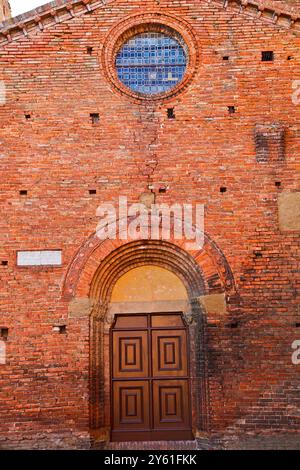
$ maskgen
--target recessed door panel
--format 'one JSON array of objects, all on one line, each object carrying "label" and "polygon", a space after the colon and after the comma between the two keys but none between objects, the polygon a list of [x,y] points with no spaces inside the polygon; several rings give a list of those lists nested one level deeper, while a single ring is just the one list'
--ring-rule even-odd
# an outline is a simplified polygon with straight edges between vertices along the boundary
[{"label": "recessed door panel", "polygon": [[188,373],[186,339],[186,330],[161,330],[157,331],[155,329],[152,333],[152,352],[153,374],[154,377],[169,376],[183,377],[188,375]]},{"label": "recessed door panel", "polygon": [[148,366],[148,335],[147,331],[125,332],[114,331],[113,335],[114,351],[113,372],[114,378],[122,378],[126,379],[130,378],[147,377],[149,373]]},{"label": "recessed door panel", "polygon": [[113,425],[115,430],[131,430],[148,429],[150,424],[149,417],[149,381],[118,381],[113,383],[114,390],[113,397],[115,405],[114,410],[114,420]]},{"label": "recessed door panel", "polygon": [[186,380],[155,380],[153,383],[153,400],[156,405],[154,408],[154,429],[180,429],[178,428],[188,429],[190,423],[189,414],[189,399],[188,384]]},{"label": "recessed door panel", "polygon": [[144,329],[142,328],[147,328],[148,324],[147,317],[143,316],[133,315],[129,316],[121,315],[117,317],[115,325],[115,328],[120,329],[135,329],[139,328]]},{"label": "recessed door panel", "polygon": [[174,315],[176,314],[170,315],[171,314],[165,315],[160,314],[158,315],[156,314],[152,316],[151,321],[151,326],[154,327],[160,327],[158,328],[165,327],[170,327],[168,328],[177,327],[185,327],[185,326],[182,319],[182,315],[178,314]]},{"label": "recessed door panel", "polygon": [[189,377],[187,349],[187,331],[181,315],[175,313],[174,315],[150,314],[127,317],[117,318],[111,335],[112,343],[111,357],[112,361],[112,440],[118,441],[143,440],[176,440],[192,438],[190,404]]}]

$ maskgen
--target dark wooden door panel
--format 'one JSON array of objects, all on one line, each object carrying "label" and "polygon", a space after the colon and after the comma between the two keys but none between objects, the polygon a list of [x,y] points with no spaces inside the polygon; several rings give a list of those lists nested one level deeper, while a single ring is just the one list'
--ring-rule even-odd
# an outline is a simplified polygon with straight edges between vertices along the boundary
[{"label": "dark wooden door panel", "polygon": [[182,315],[178,314],[167,314],[169,315],[163,314],[165,315],[159,314],[155,314],[157,315],[152,315],[151,320],[151,326],[160,328],[165,327],[170,327],[168,328],[177,327],[181,327],[185,328],[185,326],[182,319]]},{"label": "dark wooden door panel", "polygon": [[148,430],[150,425],[149,402],[149,381],[118,381],[113,383],[113,391],[114,413],[113,428],[118,431],[125,430]]},{"label": "dark wooden door panel", "polygon": [[186,338],[186,331],[182,330],[162,330],[156,331],[155,329],[152,333],[152,353],[153,377],[169,376],[176,377],[186,377],[188,374],[187,353]]},{"label": "dark wooden door panel", "polygon": [[126,379],[131,378],[139,378],[148,377],[149,373],[148,358],[148,335],[147,331],[123,332],[117,331],[113,333],[113,353],[114,357],[113,364],[113,378],[122,378]]},{"label": "dark wooden door panel", "polygon": [[187,380],[155,380],[153,383],[153,400],[155,404],[154,411],[154,430],[169,429],[189,429],[190,425],[189,395],[188,384]]},{"label": "dark wooden door panel", "polygon": [[180,314],[175,313],[170,315],[154,314],[123,316],[118,316],[111,335],[112,345],[111,353],[112,361],[112,439],[116,441],[137,440],[164,440],[189,439],[193,438],[191,430],[189,379],[187,348],[187,330]]},{"label": "dark wooden door panel", "polygon": [[138,328],[142,328],[147,329],[148,323],[147,316],[137,315],[129,315],[131,316],[119,315],[116,320],[115,327],[117,329],[131,329],[133,330]]}]

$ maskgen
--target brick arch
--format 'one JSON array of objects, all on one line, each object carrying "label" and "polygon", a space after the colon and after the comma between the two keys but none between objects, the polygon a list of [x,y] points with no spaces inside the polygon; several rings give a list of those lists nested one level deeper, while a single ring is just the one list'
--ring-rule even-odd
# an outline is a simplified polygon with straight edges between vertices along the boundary
[{"label": "brick arch", "polygon": [[193,414],[193,429],[196,434],[209,432],[209,402],[208,365],[206,341],[206,314],[199,298],[200,296],[215,293],[225,293],[230,296],[236,293],[233,275],[226,259],[219,247],[205,233],[203,246],[201,250],[187,252],[185,248],[187,240],[153,240],[149,239],[131,240],[123,240],[120,232],[115,240],[100,240],[95,233],[81,246],[71,263],[65,278],[62,295],[64,300],[69,302],[77,298],[89,298],[90,306],[90,315],[88,319],[90,327],[90,424],[92,440],[109,441],[110,411],[110,382],[109,378],[110,362],[109,350],[110,344],[110,329],[113,322],[113,315],[110,310],[110,300],[112,289],[119,278],[133,268],[147,264],[160,266],[169,270],[179,277],[187,289],[189,301],[189,310],[184,313],[189,327],[190,340],[189,344],[192,369],[192,377],[191,381]]},{"label": "brick arch", "polygon": [[207,287],[203,280],[203,275],[199,266],[192,257],[179,247],[165,241],[147,240],[140,240],[123,245],[108,255],[98,268],[93,278],[90,291],[90,297],[96,300],[109,301],[114,286],[119,278],[132,269],[144,265],[154,265],[163,267],[174,273],[181,279],[187,290],[189,297],[195,297],[200,295],[207,291]]},{"label": "brick arch", "polygon": [[[75,297],[90,297],[99,299],[100,293],[102,301],[107,301],[107,294],[103,292],[110,288],[105,285],[108,273],[108,267],[112,268],[122,262],[119,274],[123,274],[128,270],[125,266],[130,267],[148,264],[152,256],[152,263],[168,268],[181,278],[192,296],[224,292],[230,296],[236,294],[236,288],[233,273],[223,253],[216,243],[212,241],[208,234],[204,234],[204,244],[202,250],[186,252],[185,247],[187,240],[138,240],[129,242],[119,237],[115,240],[107,239],[102,241],[94,232],[80,248],[71,262],[63,283],[62,298],[67,301]],[[114,272],[117,281],[118,274]]]}]

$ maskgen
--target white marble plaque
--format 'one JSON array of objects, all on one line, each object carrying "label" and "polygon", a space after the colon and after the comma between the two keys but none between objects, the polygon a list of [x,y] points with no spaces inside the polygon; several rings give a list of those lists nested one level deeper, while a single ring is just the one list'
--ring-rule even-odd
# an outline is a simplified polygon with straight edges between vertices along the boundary
[{"label": "white marble plaque", "polygon": [[4,341],[0,341],[0,364],[2,365],[6,364],[6,345]]},{"label": "white marble plaque", "polygon": [[41,250],[43,251],[19,251],[17,254],[17,265],[20,266],[60,266],[62,263],[62,254],[61,250],[53,251]]}]

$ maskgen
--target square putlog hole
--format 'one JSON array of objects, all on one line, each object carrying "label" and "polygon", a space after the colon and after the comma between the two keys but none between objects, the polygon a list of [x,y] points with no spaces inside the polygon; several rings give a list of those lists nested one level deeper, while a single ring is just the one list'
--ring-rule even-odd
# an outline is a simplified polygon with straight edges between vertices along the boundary
[{"label": "square putlog hole", "polygon": [[90,116],[92,123],[95,124],[99,123],[100,119],[100,117],[99,113],[91,113]]},{"label": "square putlog hole", "polygon": [[274,60],[274,52],[272,51],[262,51],[262,61],[265,62],[273,62]]}]

